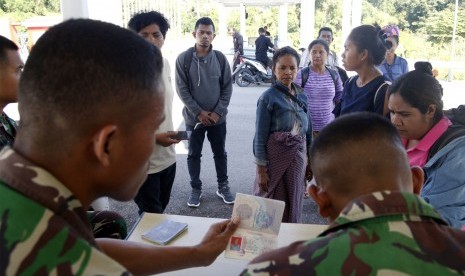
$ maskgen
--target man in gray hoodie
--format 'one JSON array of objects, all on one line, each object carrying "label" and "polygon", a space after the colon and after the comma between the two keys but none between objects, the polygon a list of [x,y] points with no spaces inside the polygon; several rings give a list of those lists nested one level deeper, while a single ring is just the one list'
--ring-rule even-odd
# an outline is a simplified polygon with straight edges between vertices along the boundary
[{"label": "man in gray hoodie", "polygon": [[230,67],[222,53],[212,49],[211,43],[215,37],[215,26],[211,19],[206,16],[197,20],[193,34],[196,41],[195,46],[180,54],[176,62],[176,90],[184,104],[183,115],[186,125],[186,130],[191,131],[187,161],[191,182],[192,191],[187,203],[188,207],[199,207],[202,194],[202,184],[200,177],[201,154],[204,140],[206,134],[212,148],[217,175],[218,187],[216,194],[227,204],[234,204],[234,197],[230,191],[227,173],[227,154],[225,150],[227,108],[232,94],[232,83]]}]

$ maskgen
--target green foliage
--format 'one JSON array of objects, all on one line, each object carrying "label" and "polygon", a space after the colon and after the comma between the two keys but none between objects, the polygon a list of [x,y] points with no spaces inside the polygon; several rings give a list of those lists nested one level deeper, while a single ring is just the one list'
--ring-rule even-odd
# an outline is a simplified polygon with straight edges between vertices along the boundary
[{"label": "green foliage", "polygon": [[[363,3],[362,23],[367,24],[371,24],[375,22],[382,26],[392,23],[396,24],[401,28],[400,44],[396,53],[413,61],[418,60],[427,60],[432,62],[433,66],[438,68],[440,73],[438,78],[444,78],[448,75],[449,62],[451,59],[451,43],[454,20],[455,0],[414,0],[410,1],[396,0],[368,0]],[[456,38],[456,44],[453,62],[460,62],[455,66],[454,73],[454,79],[464,79],[465,73],[463,66],[465,59],[465,19],[462,14],[465,14],[465,7],[463,2],[459,5]]]},{"label": "green foliage", "polygon": [[[390,24],[395,24],[399,26],[403,26],[402,25],[399,19],[394,16],[389,15],[391,14],[395,14],[396,13],[391,13],[371,4],[370,2],[363,2],[362,4],[362,8],[364,12],[362,14],[362,22],[369,24],[373,24],[377,23],[378,25],[383,26]],[[387,5],[389,10],[392,5]]]},{"label": "green foliage", "polygon": [[270,7],[247,7],[246,12],[247,10],[248,16],[246,23],[246,33],[248,37],[258,37],[258,29],[261,27],[268,26],[268,31],[271,33],[272,37],[276,36],[278,32],[278,17],[279,11],[277,7],[274,6]]},{"label": "green foliage", "polygon": [[229,11],[227,21],[227,27],[230,28],[235,28],[236,30],[240,30],[240,12],[238,9],[234,9]]},{"label": "green foliage", "polygon": [[195,23],[199,18],[204,17],[210,17],[213,21],[215,23],[215,27],[218,28],[217,24],[218,20],[218,13],[216,8],[216,2],[209,0],[204,1],[188,0],[183,0],[185,1],[180,1],[181,5],[181,18],[182,18],[181,30],[182,34],[191,33],[194,31]]},{"label": "green foliage", "polygon": [[405,20],[409,29],[414,32],[418,30],[422,27],[422,23],[426,21],[430,17],[433,12],[438,11],[442,11],[447,5],[454,0],[411,0],[409,1],[399,1],[395,3],[396,13],[399,16],[397,17]]},{"label": "green foliage", "polygon": [[398,24],[400,28],[404,29],[407,28],[414,32],[422,28],[422,24],[430,18],[433,13],[442,11],[451,3],[455,0],[411,0],[407,1],[401,0],[368,0],[363,3],[364,9],[365,22],[377,22],[381,25],[384,25],[388,23],[394,23]]},{"label": "green foliage", "polygon": [[[430,41],[441,44],[446,43],[450,43],[452,39],[453,27],[454,22],[455,4],[450,4],[447,8],[439,12],[437,11],[433,12],[430,18],[423,23],[422,31],[425,33],[428,33]],[[465,17],[463,16],[465,13],[465,7],[462,5],[458,10],[456,36],[465,38]]]},{"label": "green foliage", "polygon": [[6,14],[13,19],[19,21],[35,16],[39,16],[52,14],[60,12],[60,0],[0,0],[0,10],[2,14]]},{"label": "green foliage", "polygon": [[[436,61],[441,60],[445,62],[450,60],[452,32],[454,20],[455,0],[362,0],[362,24],[369,24],[377,23],[381,26],[389,24],[397,24],[401,30],[400,45],[396,53],[411,60],[427,60]],[[0,16],[7,16],[16,21],[21,21],[37,15],[46,15],[59,12],[60,6],[60,0],[0,0]],[[337,53],[340,53],[343,7],[342,0],[315,0],[315,38],[319,27],[328,26],[332,28],[335,34],[335,40],[333,44]],[[217,25],[218,21],[218,2],[214,0],[180,0],[179,5],[181,21],[181,32],[188,35],[193,31],[196,20],[203,16],[209,16]],[[255,7],[247,5],[246,36],[251,38],[259,36],[257,31],[259,27],[267,26],[273,38],[278,34],[278,28],[279,6],[261,6]],[[300,45],[300,4],[288,6],[288,35],[287,40],[297,49]],[[465,61],[465,1],[460,0],[457,22],[455,60]],[[226,19],[227,26],[240,29],[240,13],[238,8],[227,8]],[[464,68],[458,68],[454,73],[454,77],[461,76],[465,77]],[[444,74],[448,70],[440,68],[440,74]]]},{"label": "green foliage", "polygon": [[[318,32],[319,28],[324,26],[328,26],[335,30],[342,30],[342,16],[343,12],[342,7],[342,0],[316,0],[315,3],[315,31]],[[315,37],[318,35],[315,33]]]}]

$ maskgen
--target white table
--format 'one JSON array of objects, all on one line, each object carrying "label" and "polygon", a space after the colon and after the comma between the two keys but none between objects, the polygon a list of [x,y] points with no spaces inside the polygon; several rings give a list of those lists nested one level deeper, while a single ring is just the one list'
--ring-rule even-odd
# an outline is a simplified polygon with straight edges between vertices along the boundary
[{"label": "white table", "polygon": [[[158,224],[167,219],[180,222],[188,223],[188,230],[175,239],[170,245],[187,246],[195,245],[199,243],[208,229],[210,225],[224,219],[187,216],[145,213],[137,223],[130,234],[128,240],[133,241],[154,244],[142,239],[141,235]],[[222,253],[213,264],[207,267],[200,267],[187,269],[166,273],[163,275],[238,275],[244,268],[247,265],[248,261],[234,259],[224,258],[224,253]],[[278,247],[286,246],[295,241],[306,240],[315,237],[328,227],[326,225],[282,223],[278,238]]]}]

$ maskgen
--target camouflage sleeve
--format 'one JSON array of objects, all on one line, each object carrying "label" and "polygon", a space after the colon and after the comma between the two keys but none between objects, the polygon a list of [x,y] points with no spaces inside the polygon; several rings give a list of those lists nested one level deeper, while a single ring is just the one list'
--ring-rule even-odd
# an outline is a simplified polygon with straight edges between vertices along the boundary
[{"label": "camouflage sleeve", "polygon": [[272,275],[278,274],[288,270],[292,264],[289,262],[293,259],[290,257],[303,251],[305,247],[304,245],[306,242],[302,241],[298,241],[293,243],[286,247],[279,248],[265,253],[253,259],[242,273],[241,275],[250,275],[268,273]]}]

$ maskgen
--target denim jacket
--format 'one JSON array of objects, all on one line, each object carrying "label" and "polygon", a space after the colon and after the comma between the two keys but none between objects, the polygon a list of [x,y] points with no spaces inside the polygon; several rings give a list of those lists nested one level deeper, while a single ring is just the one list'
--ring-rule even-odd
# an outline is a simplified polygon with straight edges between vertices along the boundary
[{"label": "denim jacket", "polygon": [[[312,141],[312,129],[310,117],[300,106],[283,93],[278,90],[274,87],[271,87],[262,94],[257,102],[256,121],[256,130],[253,143],[253,150],[257,165],[266,166],[268,162],[267,158],[266,147],[268,140],[270,134],[274,132],[291,132],[296,121],[300,127],[298,135],[306,138],[308,149]],[[307,98],[300,88],[292,84],[296,92],[295,97],[306,104]],[[278,81],[276,85],[287,88]]]},{"label": "denim jacket", "polygon": [[406,60],[403,58],[396,55],[395,56],[394,61],[392,65],[389,65],[386,60],[383,61],[378,67],[378,68],[383,74],[387,81],[393,82],[402,75],[408,72],[409,72],[408,64]]},{"label": "denim jacket", "polygon": [[465,225],[465,135],[455,139],[439,151],[425,164],[424,169],[426,177],[425,183],[422,189],[421,194],[425,201],[431,204],[452,227],[459,229]]}]

